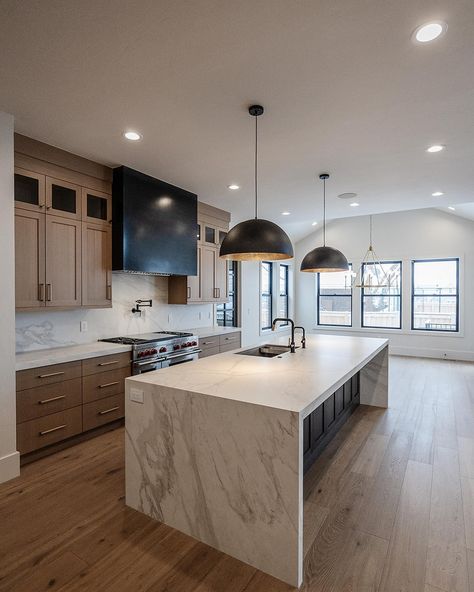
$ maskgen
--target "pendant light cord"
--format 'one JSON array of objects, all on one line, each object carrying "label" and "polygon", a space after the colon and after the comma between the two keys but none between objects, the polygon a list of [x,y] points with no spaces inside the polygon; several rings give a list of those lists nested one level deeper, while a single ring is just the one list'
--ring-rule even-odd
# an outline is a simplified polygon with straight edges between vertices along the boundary
[{"label": "pendant light cord", "polygon": [[257,182],[258,174],[258,117],[255,117],[255,219],[259,218],[258,217],[258,186]]},{"label": "pendant light cord", "polygon": [[323,231],[323,245],[326,246],[326,179],[323,179]]},{"label": "pendant light cord", "polygon": [[372,215],[370,215],[369,220],[369,249],[372,250],[372,246],[373,242],[372,237]]}]

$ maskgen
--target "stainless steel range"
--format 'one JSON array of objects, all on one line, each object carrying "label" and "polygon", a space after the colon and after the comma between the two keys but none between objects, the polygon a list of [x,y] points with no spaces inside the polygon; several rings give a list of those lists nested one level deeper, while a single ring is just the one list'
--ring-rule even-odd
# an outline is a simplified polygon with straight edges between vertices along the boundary
[{"label": "stainless steel range", "polygon": [[132,374],[135,375],[155,370],[177,364],[190,361],[197,359],[200,352],[198,345],[198,337],[191,333],[164,331],[160,332],[141,334],[131,336],[102,339],[99,341],[131,345],[132,347]]}]

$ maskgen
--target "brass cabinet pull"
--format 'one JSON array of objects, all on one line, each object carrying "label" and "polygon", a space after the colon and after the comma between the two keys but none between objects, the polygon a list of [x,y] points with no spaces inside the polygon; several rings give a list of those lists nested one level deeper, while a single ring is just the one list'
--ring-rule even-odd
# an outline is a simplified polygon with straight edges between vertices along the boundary
[{"label": "brass cabinet pull", "polygon": [[41,405],[60,400],[64,399],[67,397],[64,395],[60,395],[62,396],[58,396],[42,400],[39,400],[38,403],[39,404]]},{"label": "brass cabinet pull", "polygon": [[112,295],[111,290],[112,292],[112,287],[109,283],[106,287],[106,299],[108,300],[112,300]]},{"label": "brass cabinet pull", "polygon": [[66,374],[65,373],[64,371],[60,371],[56,372],[50,373],[40,375],[37,377],[42,379],[45,378],[52,377],[62,375]]},{"label": "brass cabinet pull", "polygon": [[47,430],[41,431],[39,433],[40,436],[44,436],[45,435],[56,431],[64,428],[68,425],[67,424],[63,424]]},{"label": "brass cabinet pull", "polygon": [[118,363],[118,360],[113,360],[115,361],[111,361],[100,363],[99,362],[98,366],[104,366],[116,364]]},{"label": "brass cabinet pull", "polygon": [[104,415],[110,413],[119,409],[119,406],[117,406],[106,410],[100,411],[99,410],[98,415]]},{"label": "brass cabinet pull", "polygon": [[38,300],[41,302],[43,302],[45,298],[44,285],[45,284],[41,283],[38,286]]},{"label": "brass cabinet pull", "polygon": [[108,383],[99,385],[98,388],[104,388],[119,384],[119,381],[116,381]]},{"label": "brass cabinet pull", "polygon": [[52,284],[48,283],[47,285],[46,283],[46,301],[50,302],[51,300],[52,302]]}]

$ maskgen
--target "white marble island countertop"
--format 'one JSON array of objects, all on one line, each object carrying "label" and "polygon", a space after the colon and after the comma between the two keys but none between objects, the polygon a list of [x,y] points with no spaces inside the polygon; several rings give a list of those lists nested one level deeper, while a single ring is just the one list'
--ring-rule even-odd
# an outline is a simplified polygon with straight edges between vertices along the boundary
[{"label": "white marble island countertop", "polygon": [[112,355],[124,352],[131,351],[131,346],[98,341],[91,343],[53,348],[17,353],[16,356],[16,371],[46,366],[107,355]]},{"label": "white marble island countertop", "polygon": [[[236,354],[251,348],[247,347],[201,359],[190,364],[184,364],[130,378],[135,384],[142,383],[160,386],[247,403],[251,403],[306,415],[320,402],[332,393],[379,352],[388,345],[388,340],[374,338],[321,335],[308,335],[306,349],[298,347],[295,354],[286,353],[278,357],[268,358]],[[287,345],[288,337],[277,337],[266,340],[272,343]]]}]

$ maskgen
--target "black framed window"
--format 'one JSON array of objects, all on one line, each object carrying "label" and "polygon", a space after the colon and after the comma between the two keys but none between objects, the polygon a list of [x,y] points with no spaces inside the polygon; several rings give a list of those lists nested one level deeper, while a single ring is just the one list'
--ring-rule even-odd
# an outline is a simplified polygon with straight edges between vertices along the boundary
[{"label": "black framed window", "polygon": [[459,258],[450,258],[448,259],[412,260],[412,317],[411,326],[412,330],[459,332]]},{"label": "black framed window", "polygon": [[327,326],[352,326],[352,298],[351,275],[352,266],[349,265],[350,272],[341,272],[317,273],[317,324]]},{"label": "black framed window", "polygon": [[273,280],[273,268],[271,262],[261,262],[261,283],[260,306],[260,312],[261,330],[271,329],[272,317],[272,308],[273,292],[272,288]]},{"label": "black framed window", "polygon": [[401,329],[402,323],[401,312],[402,308],[401,285],[402,261],[385,261],[380,263],[384,272],[380,273],[380,266],[373,263],[365,263],[362,268],[362,280],[363,286],[375,286],[373,287],[363,287],[361,291],[361,326],[385,329]]},{"label": "black framed window", "polygon": [[[285,264],[279,264],[279,303],[278,316],[286,319],[289,315],[289,266]],[[282,323],[282,325],[287,325],[290,323]]]},{"label": "black framed window", "polygon": [[228,261],[228,272],[227,276],[228,280],[228,302],[217,304],[217,324],[220,326],[238,327],[238,261]]}]

